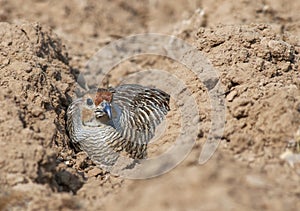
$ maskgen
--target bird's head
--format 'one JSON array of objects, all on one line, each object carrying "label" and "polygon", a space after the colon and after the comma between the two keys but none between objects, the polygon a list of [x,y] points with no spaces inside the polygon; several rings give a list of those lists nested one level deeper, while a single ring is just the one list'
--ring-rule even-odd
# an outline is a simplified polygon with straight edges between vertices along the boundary
[{"label": "bird's head", "polygon": [[96,108],[95,107],[95,112],[96,118],[108,117],[110,120],[112,117],[112,111],[111,104],[112,98],[113,96],[111,92],[106,89],[99,88],[96,93],[95,99],[94,101]]},{"label": "bird's head", "polygon": [[81,109],[81,116],[82,122],[84,125],[91,126],[98,126],[102,124],[100,123],[107,124],[111,120],[112,116],[111,102],[112,98],[112,93],[104,89],[99,89],[95,92],[91,92],[87,93],[81,98],[78,99],[80,100],[76,103]]}]

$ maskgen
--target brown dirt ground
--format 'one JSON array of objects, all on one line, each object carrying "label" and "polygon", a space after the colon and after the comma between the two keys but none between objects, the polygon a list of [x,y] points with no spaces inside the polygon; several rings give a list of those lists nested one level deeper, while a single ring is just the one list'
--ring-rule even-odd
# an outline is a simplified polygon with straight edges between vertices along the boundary
[{"label": "brown dirt ground", "polygon": [[[279,0],[237,1],[230,0],[172,1],[120,1],[64,0],[57,1],[31,0],[21,4],[15,0],[0,0],[0,70],[0,210],[172,210],[300,210],[300,165],[286,162],[280,158],[283,153],[299,153],[300,143],[300,93],[299,53],[300,49],[300,2]],[[85,66],[88,59],[103,46],[118,38],[144,32],[159,32],[178,36],[195,46],[208,57],[219,72],[226,99],[226,125],[221,144],[210,161],[201,166],[196,163],[210,127],[210,105],[205,88],[193,74],[187,74],[185,68],[168,59],[154,56],[138,57],[122,63],[111,72],[110,84],[115,85],[126,78],[129,73],[144,69],[163,69],[175,74],[185,82],[200,106],[201,126],[195,147],[183,162],[167,174],[151,179],[136,181],[111,176],[94,165],[83,152],[78,152],[70,145],[65,126],[65,113],[73,94],[76,73]],[[163,135],[161,144],[168,144],[179,127],[175,110],[170,113],[171,125],[167,138]],[[161,150],[154,147],[150,153],[155,153]],[[195,11],[199,8],[203,10],[202,14]]]}]

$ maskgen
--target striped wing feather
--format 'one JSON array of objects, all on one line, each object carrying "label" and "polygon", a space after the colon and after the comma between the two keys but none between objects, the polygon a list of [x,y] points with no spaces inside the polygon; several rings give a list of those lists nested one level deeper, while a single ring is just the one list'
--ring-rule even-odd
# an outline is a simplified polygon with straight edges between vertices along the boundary
[{"label": "striped wing feather", "polygon": [[117,131],[121,133],[124,138],[131,142],[133,148],[137,147],[137,145],[146,145],[149,141],[153,137],[155,133],[155,129],[158,124],[162,122],[165,116],[169,110],[169,104],[170,96],[166,93],[160,90],[152,88],[145,87],[138,85],[133,85],[130,84],[126,85],[122,85],[109,90],[113,92],[113,98],[112,103],[116,110],[120,111],[120,115],[118,115],[113,119],[113,123]]}]

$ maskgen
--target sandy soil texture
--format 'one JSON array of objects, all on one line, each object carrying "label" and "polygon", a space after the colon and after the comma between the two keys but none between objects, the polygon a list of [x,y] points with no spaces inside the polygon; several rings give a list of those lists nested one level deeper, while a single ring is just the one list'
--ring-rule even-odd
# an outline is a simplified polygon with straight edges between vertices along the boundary
[{"label": "sandy soil texture", "polygon": [[[300,70],[299,63],[300,39],[300,1],[269,0],[249,1],[215,0],[186,1],[182,0],[166,1],[149,0],[135,1],[97,1],[89,0],[59,1],[29,0],[24,3],[14,0],[0,0],[0,195],[0,210],[282,210],[300,210],[300,161],[295,158],[300,152]],[[213,157],[204,165],[198,165],[199,154],[211,128],[211,107],[206,88],[193,72],[177,62],[162,56],[148,55],[137,56],[122,62],[111,71],[105,83],[115,86],[125,81],[150,85],[161,78],[150,70],[162,70],[180,79],[199,106],[200,129],[192,119],[189,127],[197,133],[196,142],[190,154],[176,168],[165,174],[148,180],[130,180],[114,176],[96,166],[86,156],[71,145],[65,126],[66,110],[74,95],[76,77],[84,68],[87,62],[98,50],[118,39],[131,35],[149,32],[161,33],[176,36],[195,47],[207,57],[218,71],[226,108],[225,129],[219,146]],[[184,99],[172,99],[170,112],[167,117],[166,131],[149,147],[149,156],[155,156],[164,152],[173,144],[181,129],[179,109],[185,103]],[[138,77],[133,75],[144,70],[150,71]]]}]

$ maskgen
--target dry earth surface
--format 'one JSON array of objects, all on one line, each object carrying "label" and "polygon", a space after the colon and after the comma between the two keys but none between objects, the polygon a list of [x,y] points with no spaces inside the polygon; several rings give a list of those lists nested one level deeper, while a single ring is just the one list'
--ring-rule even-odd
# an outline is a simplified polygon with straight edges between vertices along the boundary
[{"label": "dry earth surface", "polygon": [[[166,1],[149,0],[137,1],[123,1],[61,0],[57,1],[31,0],[21,3],[16,0],[0,0],[0,155],[0,210],[264,210],[300,210],[300,166],[293,157],[300,153],[300,73],[299,69],[300,33],[300,1],[268,0],[249,1],[217,0],[186,1],[182,0]],[[114,86],[124,81],[150,84],[160,76],[144,75],[144,81],[140,78],[130,78],[133,74],[142,70],[158,69],[167,71],[184,82],[199,106],[200,128],[192,124],[198,135],[193,149],[186,159],[170,172],[154,178],[145,180],[130,180],[113,176],[93,164],[83,152],[78,151],[70,144],[65,125],[66,110],[74,93],[76,77],[84,68],[87,62],[99,49],[117,39],[131,35],[146,32],[154,32],[178,36],[200,50],[211,62],[219,72],[226,108],[226,123],[220,146],[211,159],[204,165],[198,165],[198,158],[211,126],[211,107],[206,88],[192,72],[177,62],[160,56],[138,56],[121,63],[110,72],[108,82]],[[178,109],[174,98],[165,133],[149,149],[150,156],[162,153],[171,146],[180,129]]]}]

